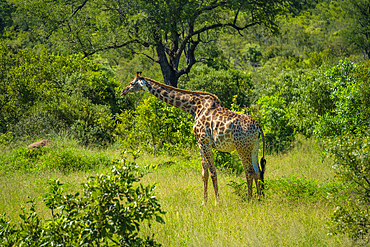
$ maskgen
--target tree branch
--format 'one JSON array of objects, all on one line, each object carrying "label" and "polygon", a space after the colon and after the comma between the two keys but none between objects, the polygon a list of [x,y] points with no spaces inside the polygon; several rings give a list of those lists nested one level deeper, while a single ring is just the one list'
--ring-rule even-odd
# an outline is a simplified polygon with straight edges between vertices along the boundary
[{"label": "tree branch", "polygon": [[156,60],[150,56],[144,53],[135,52],[134,50],[131,50],[133,54],[142,55],[146,56],[147,58],[156,63],[159,63],[159,60]]},{"label": "tree branch", "polygon": [[71,18],[80,10],[84,7],[88,0],[84,0],[84,1],[81,5],[76,8],[70,17]]},{"label": "tree branch", "polygon": [[192,44],[188,52],[188,57],[187,55],[188,62],[188,66],[184,68],[183,68],[177,72],[177,76],[178,78],[182,75],[186,73],[189,73],[192,67],[195,63],[199,62],[201,61],[196,61],[195,57],[195,53],[194,53],[197,46],[200,42],[199,38],[197,41],[192,41]]},{"label": "tree branch", "polygon": [[136,43],[140,44],[146,47],[149,47],[150,43],[149,41],[144,41],[136,39],[133,39],[126,42],[119,44],[115,44],[108,46],[93,50],[94,51],[88,52],[84,52],[84,58],[88,56],[92,55],[98,52],[107,50],[121,48],[127,46],[131,44]]}]

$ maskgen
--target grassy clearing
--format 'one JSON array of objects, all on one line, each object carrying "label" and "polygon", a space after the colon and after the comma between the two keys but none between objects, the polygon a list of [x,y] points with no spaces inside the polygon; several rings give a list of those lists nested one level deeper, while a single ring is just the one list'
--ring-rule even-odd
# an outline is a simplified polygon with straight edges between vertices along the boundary
[{"label": "grassy clearing", "polygon": [[[218,174],[220,197],[218,205],[214,203],[213,187],[209,187],[209,202],[206,206],[202,205],[202,184],[200,160],[198,151],[186,151],[180,156],[161,156],[154,158],[149,155],[142,155],[136,160],[140,166],[153,165],[158,167],[151,171],[142,179],[143,183],[157,184],[156,194],[163,208],[167,213],[163,217],[166,223],[164,225],[153,222],[150,226],[142,226],[142,236],[154,234],[154,238],[165,246],[250,246],[254,245],[269,246],[343,246],[352,244],[345,236],[327,236],[326,220],[332,211],[333,207],[324,197],[322,193],[300,196],[301,191],[288,184],[280,184],[281,187],[274,187],[267,191],[265,199],[259,201],[255,198],[251,201],[246,201],[234,193],[234,188],[228,185],[232,181],[239,183],[245,181],[244,176],[238,176],[219,169]],[[64,184],[65,191],[75,191],[87,176],[108,170],[109,166],[99,166],[95,169],[89,169],[67,172],[53,169],[27,172],[18,169],[0,175],[0,212],[6,212],[8,217],[17,222],[21,205],[25,204],[28,195],[41,201],[40,196],[46,192],[46,185],[49,178],[58,178]],[[318,149],[312,140],[301,139],[294,149],[284,154],[272,155],[266,155],[267,165],[266,181],[278,181],[284,177],[293,179],[288,181],[315,181],[313,188],[319,188],[329,183],[333,177],[329,161],[321,160]],[[70,149],[75,153],[96,153],[101,152],[114,158],[119,158],[120,154],[118,147],[112,147],[102,151],[80,147],[76,144],[69,144],[61,141],[57,144]],[[44,218],[50,217],[40,201],[37,210]],[[286,192],[294,189],[293,197],[289,197]],[[12,153],[7,151],[2,153],[3,157]]]},{"label": "grassy clearing", "polygon": [[[190,162],[199,164],[199,169],[189,168],[186,161],[179,160],[170,167],[159,167],[155,172],[148,174],[145,178],[145,182],[157,182],[157,194],[160,199],[162,207],[167,213],[164,217],[166,224],[164,225],[153,223],[153,225],[144,229],[143,234],[155,234],[155,238],[165,246],[252,246],[256,245],[267,246],[343,246],[351,243],[343,236],[328,236],[325,222],[333,207],[320,195],[312,195],[316,198],[299,197],[283,198],[267,193],[264,201],[259,201],[255,198],[251,201],[244,201],[234,193],[233,189],[228,184],[232,181],[240,182],[245,181],[244,177],[239,177],[220,171],[218,177],[220,192],[220,200],[217,207],[213,200],[213,188],[209,190],[209,202],[207,206],[202,206],[202,185],[200,159],[195,158]],[[302,140],[299,145],[289,153],[276,155],[267,155],[267,170],[266,179],[271,181],[277,178],[295,176],[299,182],[299,178],[305,177],[308,181],[316,179],[319,187],[325,183],[319,183],[332,179],[329,161],[321,161],[314,144],[311,140]]]}]

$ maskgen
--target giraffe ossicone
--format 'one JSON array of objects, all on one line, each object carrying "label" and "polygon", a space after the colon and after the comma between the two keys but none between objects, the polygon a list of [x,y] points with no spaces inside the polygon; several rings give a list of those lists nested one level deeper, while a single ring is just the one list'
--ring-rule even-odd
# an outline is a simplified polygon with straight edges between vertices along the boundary
[{"label": "giraffe ossicone", "polygon": [[[256,121],[248,115],[236,113],[224,107],[215,95],[205,92],[184,90],[163,84],[148,78],[141,77],[141,72],[137,72],[135,78],[131,80],[128,86],[122,91],[121,95],[143,90],[147,91],[164,102],[190,113],[194,118],[193,132],[195,136],[200,151],[202,167],[203,187],[203,199],[206,204],[208,196],[207,192],[209,175],[210,174],[213,184],[216,202],[219,196],[218,190],[217,175],[212,153],[212,148],[225,152],[229,152],[236,150],[242,162],[246,176],[248,187],[248,197],[252,196],[253,179],[255,180],[257,191],[259,196],[263,194],[264,184],[264,174],[266,161],[264,157],[265,147],[264,135],[262,129]],[[259,138],[261,135],[263,143],[263,156],[260,161],[260,165],[258,162]]]}]

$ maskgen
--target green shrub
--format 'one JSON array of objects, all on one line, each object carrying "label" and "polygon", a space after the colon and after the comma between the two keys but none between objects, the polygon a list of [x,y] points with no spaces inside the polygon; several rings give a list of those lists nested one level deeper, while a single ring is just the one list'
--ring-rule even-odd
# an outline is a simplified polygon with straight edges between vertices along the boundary
[{"label": "green shrub", "polygon": [[137,150],[138,146],[144,150],[155,155],[163,152],[167,152],[171,154],[175,154],[181,150],[191,146],[195,144],[195,139],[192,132],[193,120],[190,115],[183,111],[167,104],[154,97],[150,97],[143,100],[141,104],[137,106],[136,111],[131,111],[127,110],[116,116],[117,122],[114,135],[119,139],[125,149],[130,150]]},{"label": "green shrub", "polygon": [[[279,115],[284,117],[281,123],[285,122],[288,126],[276,127],[273,128],[290,128],[279,132],[291,135],[286,132],[291,132],[300,133],[308,137],[313,135],[316,123],[320,117],[330,112],[333,108],[334,102],[330,97],[331,91],[331,86],[330,79],[327,78],[326,73],[328,67],[325,64],[320,67],[313,69],[288,69],[273,71],[269,71],[256,87],[256,91],[260,96],[258,104],[264,103],[267,110],[272,113],[276,110]],[[257,118],[265,116],[259,113],[258,107],[252,106],[248,111]],[[273,125],[277,117],[273,117],[270,124]],[[265,122],[271,121],[266,116]],[[270,107],[275,109],[268,110]],[[279,136],[276,137],[281,139]]]},{"label": "green shrub", "polygon": [[28,172],[47,170],[53,170],[68,173],[74,171],[82,171],[90,169],[110,166],[112,163],[112,158],[103,152],[89,150],[87,149],[81,149],[73,147],[64,147],[52,144],[52,145],[45,147],[30,149],[24,146],[13,149],[10,153],[1,153],[2,157],[0,159],[0,173],[8,173],[17,170]]},{"label": "green shrub", "polygon": [[238,94],[237,104],[243,106],[249,106],[253,101],[255,97],[252,81],[251,74],[244,73],[237,70],[216,70],[205,65],[197,65],[192,68],[188,78],[184,77],[180,77],[180,86],[188,90],[199,91],[203,91],[215,94],[220,100],[225,107],[230,108],[232,103],[233,96]]},{"label": "green shrub", "polygon": [[[280,200],[288,201],[294,203],[322,201],[326,200],[328,194],[340,191],[343,187],[339,184],[333,181],[328,181],[320,184],[314,180],[309,180],[305,178],[294,177],[284,177],[276,179],[269,179],[265,180],[265,198],[268,200],[273,200],[277,198]],[[233,188],[235,194],[241,197],[242,201],[247,199],[247,182],[245,181],[241,182],[231,181],[227,184]]]},{"label": "green shrub", "polygon": [[262,59],[262,52],[260,46],[255,44],[246,44],[244,48],[243,50],[242,48],[241,54],[244,59],[243,63],[244,62],[245,62],[255,67],[257,67],[261,64],[259,64]]},{"label": "green shrub", "polygon": [[48,134],[58,131],[65,128],[66,124],[64,122],[57,119],[51,114],[47,112],[43,111],[39,111],[37,112],[31,113],[27,116],[22,117],[17,123],[10,127],[12,131],[17,137],[17,139],[25,139],[35,137],[44,137]]},{"label": "green shrub", "polygon": [[346,134],[325,141],[326,154],[333,159],[333,164],[338,180],[343,183],[344,189],[331,194],[331,200],[335,203],[336,207],[329,221],[329,230],[330,234],[335,234],[342,233],[347,234],[356,241],[366,243],[370,243],[370,153],[370,129],[365,136],[360,134],[356,135]]},{"label": "green shrub", "polygon": [[110,165],[112,161],[110,157],[101,153],[95,152],[90,151],[90,152],[85,151],[83,152],[79,150],[68,148],[54,148],[39,158],[38,163],[39,169],[44,169],[55,170],[64,172],[81,171]]},{"label": "green shrub", "polygon": [[13,139],[13,136],[11,132],[7,132],[3,133],[0,133],[0,146],[4,147],[9,145]]},{"label": "green shrub", "polygon": [[93,177],[89,177],[87,182],[83,185],[83,191],[72,194],[64,194],[59,181],[54,179],[49,182],[49,192],[43,196],[43,201],[51,213],[51,218],[44,221],[37,215],[34,199],[29,201],[30,209],[23,208],[23,212],[20,216],[22,221],[18,224],[13,224],[7,220],[5,214],[0,216],[0,245],[5,246],[93,246],[159,246],[152,237],[139,238],[140,226],[145,220],[149,222],[153,220],[164,224],[162,217],[163,212],[154,193],[155,186],[138,184],[143,174],[139,172],[137,167],[133,162],[117,162],[110,173]]},{"label": "green shrub", "polygon": [[295,133],[294,128],[289,122],[292,117],[292,109],[289,108],[283,98],[278,95],[271,96],[262,96],[257,102],[260,106],[260,108],[257,116],[253,116],[263,128],[267,150],[281,151],[289,148],[294,138]]},{"label": "green shrub", "polygon": [[327,112],[319,120],[315,130],[318,137],[323,139],[338,136],[347,133],[364,133],[364,130],[369,129],[370,109],[370,86],[369,82],[370,72],[370,66],[369,62],[363,64],[357,65],[347,60],[343,60],[338,65],[326,71],[326,78],[328,78],[328,85],[330,85],[330,92],[329,96],[333,103],[332,110]]},{"label": "green shrub", "polygon": [[0,64],[3,72],[0,76],[0,133],[11,131],[15,137],[20,138],[26,135],[32,137],[43,137],[52,132],[68,129],[73,126],[72,130],[77,138],[81,138],[81,143],[86,144],[94,143],[102,144],[111,142],[113,138],[109,129],[107,130],[97,122],[102,115],[116,114],[123,107],[132,107],[129,101],[123,101],[119,99],[118,92],[119,83],[113,79],[113,74],[101,65],[87,59],[82,59],[82,55],[62,55],[50,53],[44,50],[14,48],[8,45],[4,41],[0,41]]},{"label": "green shrub", "polygon": [[234,173],[238,175],[244,173],[244,168],[240,159],[236,151],[230,152],[223,152],[216,150],[215,149],[213,153],[214,155],[214,162],[216,167],[227,171],[231,173]]},{"label": "green shrub", "polygon": [[331,90],[329,95],[333,103],[333,109],[322,116],[317,123],[315,130],[317,135],[323,143],[326,155],[332,158],[333,162],[333,167],[336,173],[337,178],[344,186],[343,190],[332,193],[331,198],[336,205],[335,209],[329,223],[330,230],[330,234],[346,233],[356,241],[368,244],[370,240],[370,142],[369,138],[370,130],[369,120],[370,118],[370,86],[369,82],[370,68],[368,61],[362,64],[355,64],[347,60],[344,60],[334,67],[328,70],[326,74]]}]

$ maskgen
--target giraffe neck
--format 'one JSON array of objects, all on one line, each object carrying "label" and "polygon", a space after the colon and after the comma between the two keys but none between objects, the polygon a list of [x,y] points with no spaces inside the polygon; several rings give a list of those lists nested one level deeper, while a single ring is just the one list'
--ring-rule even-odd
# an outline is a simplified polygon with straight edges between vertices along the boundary
[{"label": "giraffe neck", "polygon": [[194,116],[197,109],[197,107],[194,100],[193,94],[189,92],[182,90],[178,90],[175,88],[170,87],[163,85],[159,83],[154,83],[151,79],[145,78],[145,81],[149,84],[145,85],[147,86],[147,91],[162,101],[175,107],[185,111],[189,113]]}]

